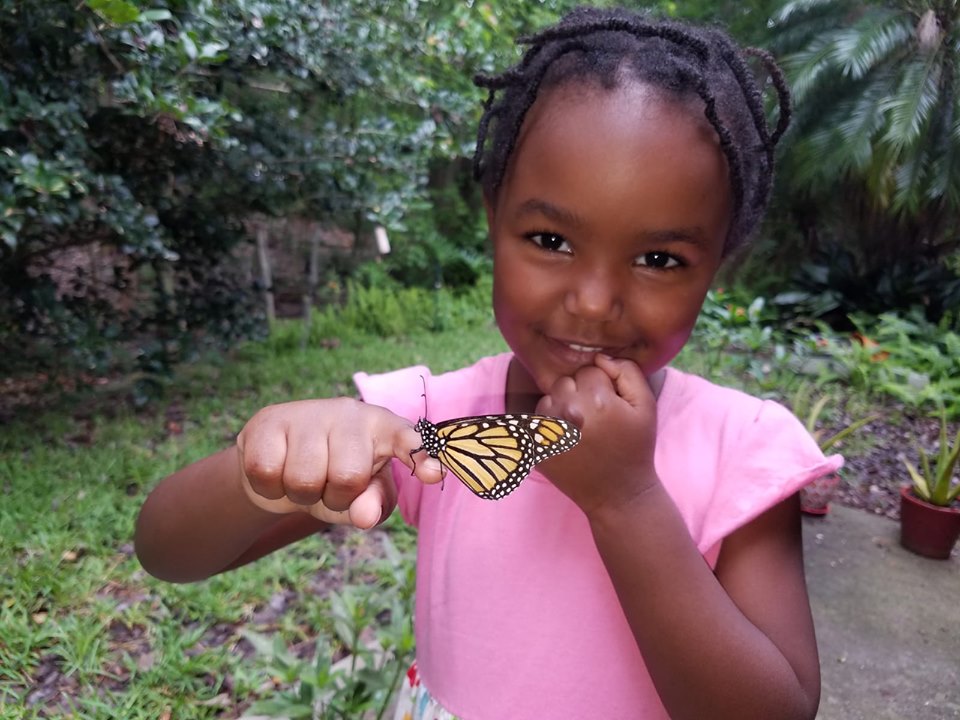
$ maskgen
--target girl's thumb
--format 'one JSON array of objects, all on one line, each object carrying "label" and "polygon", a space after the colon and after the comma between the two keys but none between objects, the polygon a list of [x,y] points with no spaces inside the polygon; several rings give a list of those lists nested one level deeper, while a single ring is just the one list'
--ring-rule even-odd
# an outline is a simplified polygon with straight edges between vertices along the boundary
[{"label": "girl's thumb", "polygon": [[617,394],[633,407],[640,407],[649,403],[652,398],[652,392],[649,383],[638,365],[631,360],[615,358],[599,353],[596,358],[596,365],[608,375],[613,383]]}]

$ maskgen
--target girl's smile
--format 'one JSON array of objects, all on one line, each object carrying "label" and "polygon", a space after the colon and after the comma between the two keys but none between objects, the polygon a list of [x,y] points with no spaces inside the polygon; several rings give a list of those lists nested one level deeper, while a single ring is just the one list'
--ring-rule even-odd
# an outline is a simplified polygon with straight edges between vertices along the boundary
[{"label": "girl's smile", "polygon": [[548,392],[556,380],[592,363],[597,353],[633,360],[649,378],[671,360],[689,337],[708,288],[720,264],[731,217],[731,203],[726,163],[714,132],[695,103],[679,100],[641,85],[629,83],[611,91],[580,83],[544,93],[530,110],[518,138],[513,157],[496,200],[487,204],[495,255],[494,308],[499,327],[516,356],[507,393],[537,395]]}]

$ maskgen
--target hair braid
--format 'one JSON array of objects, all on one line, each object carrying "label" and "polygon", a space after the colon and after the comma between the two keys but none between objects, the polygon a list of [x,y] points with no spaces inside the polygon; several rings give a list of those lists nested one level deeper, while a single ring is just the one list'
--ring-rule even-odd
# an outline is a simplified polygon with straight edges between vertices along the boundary
[{"label": "hair braid", "polygon": [[[619,9],[577,8],[553,26],[517,40],[528,47],[519,63],[497,75],[477,74],[474,83],[489,90],[478,130],[473,169],[489,197],[496,197],[526,115],[542,89],[573,81],[597,82],[607,89],[629,80],[658,87],[672,94],[697,96],[704,104],[704,116],[715,130],[727,161],[734,201],[734,217],[724,250],[728,252],[744,242],[761,218],[773,182],[774,148],[789,124],[791,111],[786,81],[769,52],[754,49],[741,50],[724,32]],[[768,72],[779,101],[779,118],[772,132],[768,126],[761,89],[745,59],[748,55],[758,57]]]},{"label": "hair braid", "polygon": [[761,48],[750,47],[744,49],[744,54],[759,58],[766,69],[777,92],[779,111],[777,125],[770,138],[772,144],[774,148],[788,128],[792,115],[792,106],[790,93],[785,75],[772,54]]},{"label": "hair braid", "polygon": [[[533,76],[527,79],[520,97],[517,102],[517,110],[513,115],[503,150],[494,160],[496,164],[493,170],[496,176],[501,179],[506,169],[506,164],[513,151],[523,121],[527,112],[535,101],[541,83],[550,65],[562,56],[575,51],[585,51],[586,47],[580,41],[573,41],[554,46],[548,50],[542,55],[539,69]],[[474,160],[474,166],[476,171],[480,154],[484,136],[478,135],[478,147]],[[500,77],[491,78],[491,93],[488,102],[492,101],[495,85],[501,83],[504,78]],[[478,79],[476,84],[487,87],[485,79]]]}]

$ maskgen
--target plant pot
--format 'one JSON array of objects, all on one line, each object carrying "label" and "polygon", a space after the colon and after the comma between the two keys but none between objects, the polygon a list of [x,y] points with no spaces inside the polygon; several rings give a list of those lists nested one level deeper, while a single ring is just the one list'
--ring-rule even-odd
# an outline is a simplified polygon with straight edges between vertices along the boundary
[{"label": "plant pot", "polygon": [[829,512],[829,504],[840,482],[840,477],[838,473],[831,473],[815,480],[800,490],[801,511],[807,514],[822,516]]},{"label": "plant pot", "polygon": [[906,549],[923,556],[936,559],[948,559],[960,535],[960,506],[955,504],[948,507],[933,505],[922,500],[915,495],[911,486],[903,486],[901,490],[901,543]]}]

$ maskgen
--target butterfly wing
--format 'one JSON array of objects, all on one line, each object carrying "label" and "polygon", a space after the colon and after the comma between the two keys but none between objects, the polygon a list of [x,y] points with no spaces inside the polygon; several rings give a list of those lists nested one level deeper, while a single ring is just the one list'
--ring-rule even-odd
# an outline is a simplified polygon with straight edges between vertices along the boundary
[{"label": "butterfly wing", "polygon": [[[512,492],[529,473],[534,465],[545,459],[570,449],[576,445],[580,436],[579,430],[565,421],[547,416],[522,414],[518,415],[507,414],[470,417],[442,422],[435,425],[437,457],[475,494],[484,499],[499,499]],[[425,449],[431,444],[424,438]]]}]

